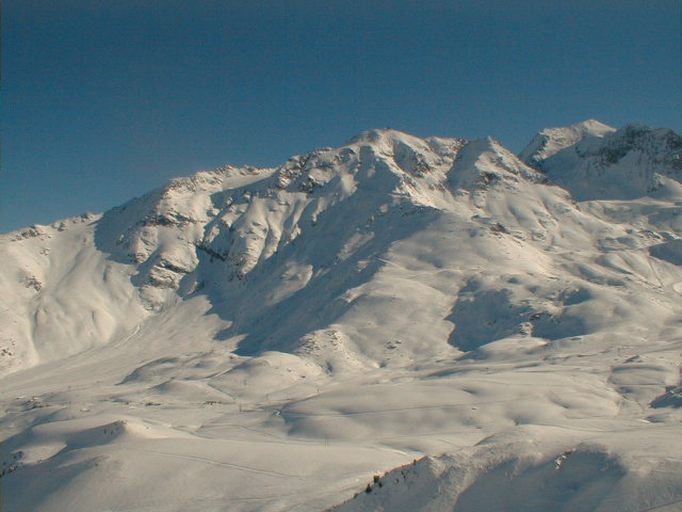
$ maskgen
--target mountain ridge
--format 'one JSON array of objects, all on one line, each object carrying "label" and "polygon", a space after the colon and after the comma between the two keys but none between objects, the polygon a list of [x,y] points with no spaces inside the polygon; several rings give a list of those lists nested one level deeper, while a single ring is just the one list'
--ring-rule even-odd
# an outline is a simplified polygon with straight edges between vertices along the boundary
[{"label": "mountain ridge", "polygon": [[[490,489],[522,486],[539,499],[585,510],[613,502],[621,488],[639,509],[682,497],[682,482],[647,473],[654,466],[676,469],[679,410],[682,271],[682,187],[678,170],[680,138],[674,132],[631,126],[618,130],[590,121],[564,129],[544,130],[519,157],[494,139],[421,138],[388,129],[364,131],[342,147],[316,149],[271,168],[225,166],[175,180],[100,215],[85,215],[0,235],[1,285],[9,292],[0,298],[0,378],[3,388],[0,440],[8,447],[8,507],[41,511],[127,507],[179,510],[233,507],[237,510],[320,510],[343,503],[375,476],[415,460],[415,487],[401,485],[401,468],[388,473],[393,484],[361,495],[340,509],[379,510],[404,501],[418,510],[504,510],[507,502],[490,500]],[[144,487],[147,480],[187,489],[187,474],[194,488],[181,496]],[[431,508],[429,495],[442,488],[443,499]],[[576,476],[582,471],[594,477],[594,486]],[[38,475],[54,471],[54,486]]]},{"label": "mountain ridge", "polygon": [[[674,153],[676,139],[673,132],[632,127],[617,131],[593,119],[566,128],[544,130],[540,135],[550,137],[567,132],[572,143],[559,149],[555,143],[550,156],[526,158],[538,163],[539,170],[529,166],[492,138],[469,141],[457,138],[420,138],[391,129],[378,129],[361,132],[340,148],[324,148],[291,158],[278,168],[264,168],[227,166],[172,180],[166,185],[104,213],[100,218],[88,217],[94,224],[95,249],[116,262],[127,266],[133,288],[138,289],[144,307],[151,312],[162,308],[164,303],[193,293],[208,282],[240,280],[295,241],[303,232],[308,233],[341,204],[352,199],[353,210],[367,209],[366,218],[348,220],[349,229],[337,223],[317,230],[326,232],[346,230],[346,250],[339,246],[335,252],[345,254],[352,247],[359,247],[376,234],[366,227],[388,214],[395,205],[432,209],[470,215],[462,206],[468,202],[470,207],[486,210],[489,196],[525,187],[522,193],[536,189],[526,187],[524,183],[553,186],[553,178],[561,176],[553,162],[574,147],[590,158],[604,153],[603,149],[586,150],[598,140],[605,140],[605,149],[612,150],[614,144],[624,151],[622,144],[610,140],[630,142],[635,151],[639,151],[643,141],[667,140],[673,153],[669,160],[674,164],[680,156]],[[4,235],[11,239],[36,233],[45,238],[50,228],[37,227]],[[298,285],[289,284],[289,293],[312,277],[313,269],[307,261]],[[21,279],[33,287],[42,282],[38,277],[28,274]],[[543,236],[544,227],[536,221],[530,238]],[[205,278],[197,268],[204,259],[211,270]],[[492,228],[504,235],[507,229],[502,224],[491,223]],[[324,265],[329,266],[338,257],[330,255]],[[537,136],[520,155],[528,154]],[[562,202],[571,200],[557,189]],[[70,224],[62,221],[56,231]]]}]

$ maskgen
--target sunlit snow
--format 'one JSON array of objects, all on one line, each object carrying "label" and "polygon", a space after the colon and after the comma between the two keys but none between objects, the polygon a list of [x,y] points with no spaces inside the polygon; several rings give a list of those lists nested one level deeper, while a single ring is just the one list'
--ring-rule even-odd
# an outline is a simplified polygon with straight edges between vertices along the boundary
[{"label": "sunlit snow", "polygon": [[393,130],[364,131],[344,146],[293,157],[276,169],[227,166],[180,179],[100,215],[90,214],[0,235],[0,405],[2,511],[315,511],[335,507],[344,511],[633,511],[682,509],[682,381],[682,139],[670,130],[631,126],[617,130],[592,120],[569,127],[542,130],[518,157],[493,139],[419,138]]}]

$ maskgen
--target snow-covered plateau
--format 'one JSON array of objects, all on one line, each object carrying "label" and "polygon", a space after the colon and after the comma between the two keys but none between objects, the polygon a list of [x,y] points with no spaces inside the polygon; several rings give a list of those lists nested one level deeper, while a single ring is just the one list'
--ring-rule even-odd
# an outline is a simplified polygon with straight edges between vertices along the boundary
[{"label": "snow-covered plateau", "polygon": [[180,179],[100,215],[89,214],[0,235],[0,506],[2,512],[421,511],[569,511],[668,512],[682,509],[682,138],[671,130],[630,125],[617,130],[592,119],[570,127],[543,129],[518,157],[493,139],[420,138],[389,129],[363,132],[344,145],[295,156],[278,168],[224,167]]}]

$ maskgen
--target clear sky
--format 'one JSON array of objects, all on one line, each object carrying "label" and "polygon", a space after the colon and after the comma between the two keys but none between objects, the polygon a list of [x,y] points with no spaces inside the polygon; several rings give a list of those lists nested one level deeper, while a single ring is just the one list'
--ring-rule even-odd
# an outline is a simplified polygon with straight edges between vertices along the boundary
[{"label": "clear sky", "polygon": [[315,147],[340,145],[363,129],[388,126],[422,136],[439,135],[474,137],[492,135],[517,152],[540,127],[567,125],[591,117],[615,126],[633,122],[682,130],[681,2],[677,0],[468,1],[202,0],[4,0],[2,16],[2,144],[0,184],[0,232],[88,211],[101,211],[165,183],[169,178],[226,163],[276,164]]}]

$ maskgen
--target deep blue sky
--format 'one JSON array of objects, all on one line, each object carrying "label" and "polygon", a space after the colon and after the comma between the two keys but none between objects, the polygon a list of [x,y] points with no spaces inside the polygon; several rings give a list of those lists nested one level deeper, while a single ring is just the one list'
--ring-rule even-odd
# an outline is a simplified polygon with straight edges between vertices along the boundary
[{"label": "deep blue sky", "polygon": [[501,1],[317,1],[4,0],[2,17],[2,171],[0,175],[0,232],[35,223],[44,223],[88,210],[101,211],[164,183],[169,178],[229,162],[274,165],[293,155],[319,146],[338,146],[363,129],[388,126],[420,135],[494,136],[517,152],[540,127],[570,124],[592,117],[616,126],[637,122],[682,130],[681,2],[677,0]]}]

